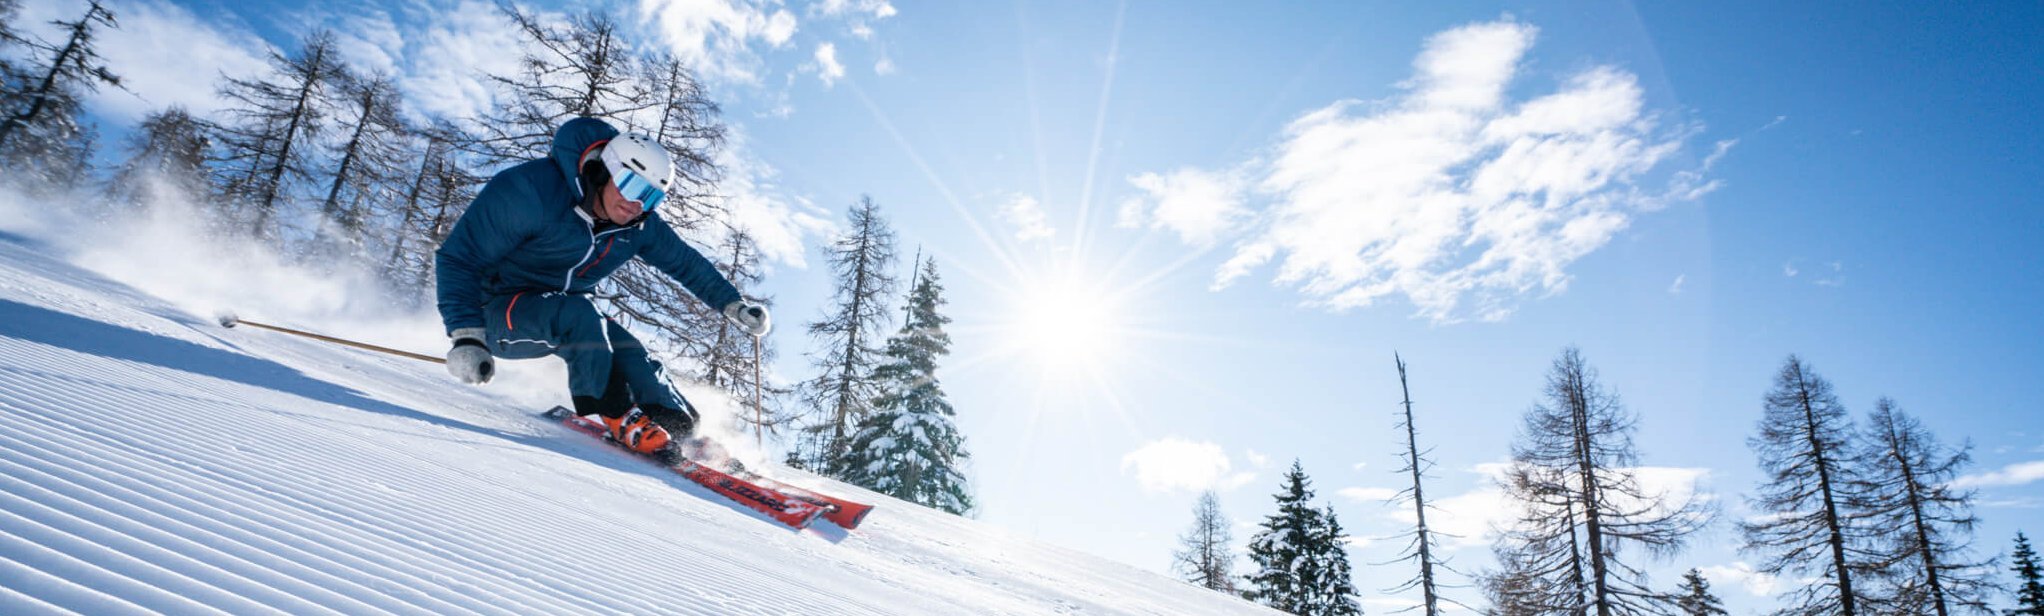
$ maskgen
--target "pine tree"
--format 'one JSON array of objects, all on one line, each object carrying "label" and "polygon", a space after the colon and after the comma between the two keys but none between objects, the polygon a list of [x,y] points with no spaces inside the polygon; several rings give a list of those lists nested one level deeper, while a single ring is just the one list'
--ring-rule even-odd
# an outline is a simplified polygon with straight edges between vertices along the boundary
[{"label": "pine tree", "polygon": [[1613,393],[1604,390],[1577,348],[1569,347],[1554,363],[1548,377],[1547,402],[1529,411],[1513,452],[1513,465],[1504,488],[1508,496],[1521,503],[1524,514],[1500,539],[1530,566],[1526,573],[1544,579],[1534,587],[1553,594],[1541,602],[1604,615],[1658,613],[1663,596],[1650,588],[1644,571],[1626,561],[1626,547],[1638,548],[1658,557],[1678,553],[1690,535],[1704,527],[1715,516],[1707,502],[1693,495],[1682,501],[1646,490],[1637,478],[1638,457],[1632,438],[1636,420]]},{"label": "pine tree", "polygon": [[1891,399],[1882,397],[1870,415],[1858,462],[1864,472],[1855,480],[1855,507],[1864,520],[1872,554],[1868,567],[1880,588],[1871,594],[1886,612],[1946,616],[1957,610],[1986,612],[1985,596],[1993,590],[1989,564],[1968,559],[1973,528],[1979,520],[1971,513],[1973,492],[1956,489],[1949,485],[1971,458],[1964,448],[1947,449],[1913,417],[1899,410]]},{"label": "pine tree", "polygon": [[1394,353],[1404,399],[1402,416],[1398,426],[1405,431],[1406,440],[1402,454],[1405,464],[1398,472],[1410,473],[1412,486],[1401,493],[1400,497],[1412,503],[1415,519],[1412,539],[1400,560],[1414,562],[1419,566],[1415,576],[1391,591],[1395,593],[1417,588],[1422,591],[1422,607],[1426,616],[1436,616],[1439,612],[1435,569],[1442,566],[1433,553],[1433,533],[1428,527],[1426,515],[1429,509],[1423,488],[1423,480],[1426,470],[1432,466],[1417,445],[1417,433],[1409,387],[1406,378],[1406,364]]},{"label": "pine tree", "polygon": [[1179,538],[1180,548],[1173,556],[1173,568],[1185,581],[1207,588],[1232,594],[1237,592],[1232,571],[1235,558],[1232,548],[1232,531],[1226,518],[1221,514],[1217,494],[1210,490],[1202,493],[1194,509],[1193,526]]},{"label": "pine tree", "polygon": [[2036,554],[2024,533],[2018,532],[2016,539],[2014,551],[2011,556],[2013,563],[2011,570],[2017,575],[2018,583],[2014,591],[2017,608],[2005,611],[2006,616],[2044,616],[2044,572],[2040,572],[2040,564]]},{"label": "pine tree", "polygon": [[1279,511],[1267,517],[1249,544],[1249,556],[1258,569],[1247,578],[1250,588],[1244,592],[1244,597],[1285,612],[1302,615],[1344,615],[1361,613],[1349,573],[1339,524],[1333,518],[1331,510],[1314,509],[1310,503],[1314,493],[1300,463],[1295,460],[1276,496]]},{"label": "pine tree", "polygon": [[1774,576],[1790,571],[1819,578],[1821,583],[1799,585],[1787,595],[1790,604],[1782,613],[1814,616],[1836,614],[1849,616],[1860,612],[1864,592],[1855,587],[1855,574],[1860,566],[1848,502],[1855,469],[1851,463],[1852,433],[1851,421],[1829,382],[1792,354],[1776,375],[1774,388],[1765,395],[1765,410],[1756,435],[1748,440],[1767,479],[1750,502],[1761,515],[1741,524],[1746,551],[1767,555],[1758,570]]},{"label": "pine tree", "polygon": [[1708,583],[1699,570],[1692,568],[1685,573],[1679,589],[1675,595],[1675,608],[1682,614],[1689,616],[1725,616],[1729,614],[1723,607],[1720,599],[1710,592]]},{"label": "pine tree", "polygon": [[915,288],[910,292],[909,317],[901,330],[887,341],[882,361],[872,372],[871,379],[878,389],[870,414],[864,417],[841,457],[827,469],[851,482],[897,498],[961,515],[974,507],[969,486],[961,467],[970,456],[952,418],[956,415],[936,376],[937,361],[949,353],[950,339],[942,328],[951,320],[937,311],[945,302],[934,260],[926,261]]},{"label": "pine tree", "polygon": [[[65,35],[64,43],[54,44],[24,37],[10,30],[0,31],[7,43],[24,45],[26,55],[49,57],[48,63],[5,67],[0,93],[0,165],[7,169],[6,180],[39,190],[74,187],[90,163],[95,132],[83,120],[83,99],[103,85],[121,88],[121,79],[109,70],[93,46],[101,28],[119,28],[113,13],[98,0],[93,0],[79,20],[53,22]],[[3,11],[11,22],[14,8],[10,2]]]},{"label": "pine tree", "polygon": [[209,185],[209,153],[212,143],[205,124],[177,105],[147,116],[130,137],[129,156],[118,166],[107,187],[108,194],[115,202],[132,206],[153,204],[167,198],[177,201],[195,200],[205,195]]},{"label": "pine tree", "polygon": [[[276,239],[294,239],[275,223],[291,200],[305,190],[316,175],[312,166],[318,141],[327,128],[329,112],[328,93],[343,71],[333,33],[319,30],[306,37],[297,53],[287,56],[274,51],[270,53],[271,74],[260,78],[229,78],[220,93],[234,104],[226,112],[234,121],[222,127],[219,140],[223,148],[222,204],[235,209],[222,218],[246,220],[251,235]],[[253,214],[237,216],[249,209]]]},{"label": "pine tree", "polygon": [[894,293],[897,280],[892,271],[896,254],[894,235],[870,197],[863,197],[850,210],[850,228],[830,245],[828,260],[836,280],[832,303],[823,318],[808,325],[809,335],[819,343],[811,356],[820,373],[799,387],[807,416],[802,443],[789,459],[792,465],[820,470],[834,468],[845,450],[845,439],[867,414],[878,391],[870,375],[879,352],[874,343],[891,321],[888,297]]}]

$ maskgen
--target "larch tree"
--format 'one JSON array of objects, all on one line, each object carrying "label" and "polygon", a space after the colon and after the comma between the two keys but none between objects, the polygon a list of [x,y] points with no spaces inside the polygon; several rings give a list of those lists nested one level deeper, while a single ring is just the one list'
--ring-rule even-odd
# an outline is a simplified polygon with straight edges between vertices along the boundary
[{"label": "larch tree", "polygon": [[1855,508],[1864,522],[1872,558],[1866,566],[1879,586],[1866,594],[1886,613],[1948,616],[1955,612],[1988,613],[1985,598],[1995,590],[1991,577],[1991,563],[1974,560],[1970,555],[1973,530],[1979,519],[1972,513],[1973,493],[1950,485],[1971,458],[1965,448],[1944,447],[1919,421],[1900,410],[1892,400],[1883,396],[1869,415],[1858,456],[1862,472],[1855,480]]},{"label": "larch tree", "polygon": [[892,319],[891,299],[898,282],[893,270],[897,253],[893,232],[870,197],[862,197],[850,210],[849,227],[829,245],[827,260],[836,280],[831,301],[821,319],[808,324],[808,333],[816,343],[810,355],[819,373],[799,387],[806,414],[801,441],[789,457],[791,464],[820,471],[834,468],[845,451],[845,439],[869,412],[878,391],[871,374],[881,350],[877,346]]},{"label": "larch tree", "polygon": [[313,165],[318,143],[328,127],[332,109],[327,98],[343,70],[333,33],[319,30],[307,36],[297,51],[288,56],[275,51],[270,52],[270,74],[253,78],[229,78],[219,92],[231,103],[225,112],[230,119],[217,134],[222,150],[222,203],[231,209],[221,218],[246,220],[249,234],[282,241],[289,235],[276,221],[288,212],[280,211],[317,176]]},{"label": "larch tree", "polygon": [[1599,615],[1660,613],[1665,595],[1652,589],[1643,569],[1628,559],[1634,549],[1655,557],[1678,554],[1689,537],[1712,521],[1716,511],[1699,495],[1655,491],[1642,483],[1637,450],[1632,439],[1637,419],[1600,382],[1577,348],[1569,347],[1553,363],[1547,380],[1546,401],[1530,410],[1513,448],[1513,463],[1504,486],[1507,496],[1521,505],[1522,516],[1498,539],[1532,565],[1529,573],[1544,579],[1538,587],[1553,593],[1544,603]]},{"label": "larch tree", "polygon": [[1773,388],[1764,396],[1764,415],[1748,444],[1755,454],[1765,479],[1749,502],[1759,515],[1740,524],[1746,552],[1764,555],[1758,570],[1770,575],[1789,573],[1818,579],[1818,583],[1798,585],[1785,596],[1789,604],[1782,614],[1815,616],[1835,614],[1849,616],[1863,612],[1863,590],[1855,585],[1855,575],[1862,564],[1849,504],[1855,472],[1852,422],[1830,383],[1799,358],[1791,354],[1776,375]]},{"label": "larch tree", "polygon": [[[0,164],[7,168],[6,180],[35,190],[72,188],[88,174],[82,172],[91,161],[95,131],[84,122],[83,99],[103,85],[121,88],[121,79],[110,71],[94,46],[101,30],[119,28],[113,13],[98,0],[91,1],[84,15],[75,20],[53,22],[64,35],[62,43],[50,43],[6,29],[0,45],[21,47],[30,63],[5,66],[0,92]],[[11,2],[1,13],[13,13]]]},{"label": "larch tree", "polygon": [[107,192],[114,202],[131,206],[146,206],[166,200],[183,201],[206,196],[210,183],[209,154],[212,144],[206,124],[177,105],[147,115],[130,137],[127,156],[117,167],[107,186]]},{"label": "larch tree", "polygon": [[859,421],[857,431],[848,437],[844,450],[826,470],[850,482],[910,502],[963,516],[975,506],[963,466],[970,457],[954,421],[955,413],[936,374],[939,361],[949,353],[950,339],[943,327],[951,321],[940,312],[943,288],[934,259],[926,261],[909,296],[909,315],[903,327],[887,340],[879,363],[870,374],[877,391],[868,414]]},{"label": "larch tree", "polygon": [[1233,537],[1230,523],[1221,511],[1217,494],[1210,490],[1201,493],[1194,510],[1193,526],[1178,538],[1180,548],[1173,554],[1173,569],[1185,581],[1210,589],[1232,594],[1238,593],[1233,573],[1235,557],[1232,546]]},{"label": "larch tree", "polygon": [[1417,570],[1413,577],[1390,591],[1396,593],[1418,588],[1421,592],[1423,614],[1435,616],[1439,613],[1440,598],[1438,594],[1437,569],[1446,569],[1435,554],[1434,532],[1429,528],[1427,521],[1428,506],[1424,489],[1425,473],[1432,465],[1417,443],[1417,432],[1409,386],[1407,382],[1407,366],[1400,356],[1394,355],[1403,395],[1402,410],[1398,426],[1404,433],[1405,438],[1401,454],[1404,464],[1397,472],[1409,473],[1412,486],[1401,491],[1398,498],[1411,505],[1415,516],[1411,539],[1399,561],[1415,563]]},{"label": "larch tree", "polygon": [[409,172],[405,167],[416,154],[412,131],[401,118],[397,85],[386,75],[357,76],[344,72],[337,80],[337,117],[344,132],[330,150],[332,172],[321,206],[321,254],[351,261],[368,255],[370,241],[384,241],[392,236],[370,226],[385,211],[396,213],[403,209],[395,197]]}]

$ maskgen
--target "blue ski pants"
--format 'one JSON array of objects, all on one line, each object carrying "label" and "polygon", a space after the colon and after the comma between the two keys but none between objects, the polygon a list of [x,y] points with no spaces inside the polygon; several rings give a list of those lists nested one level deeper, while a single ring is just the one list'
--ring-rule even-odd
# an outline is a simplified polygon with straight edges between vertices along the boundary
[{"label": "blue ski pants", "polygon": [[505,359],[532,359],[553,355],[567,361],[571,396],[604,399],[616,372],[629,390],[630,401],[635,404],[653,404],[675,409],[689,408],[666,380],[661,363],[651,358],[642,343],[617,323],[600,313],[586,296],[560,292],[524,293],[496,298],[485,306],[486,344],[493,355]]}]

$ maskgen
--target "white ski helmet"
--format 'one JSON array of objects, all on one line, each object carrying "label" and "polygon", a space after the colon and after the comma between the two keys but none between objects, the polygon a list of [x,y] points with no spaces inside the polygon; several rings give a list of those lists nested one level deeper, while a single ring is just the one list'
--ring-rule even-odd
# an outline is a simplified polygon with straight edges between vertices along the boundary
[{"label": "white ski helmet", "polygon": [[651,212],[664,198],[673,181],[673,163],[670,153],[650,136],[634,133],[624,133],[610,140],[601,149],[598,156],[609,176],[610,182],[615,185],[626,200],[640,202],[645,211]]}]

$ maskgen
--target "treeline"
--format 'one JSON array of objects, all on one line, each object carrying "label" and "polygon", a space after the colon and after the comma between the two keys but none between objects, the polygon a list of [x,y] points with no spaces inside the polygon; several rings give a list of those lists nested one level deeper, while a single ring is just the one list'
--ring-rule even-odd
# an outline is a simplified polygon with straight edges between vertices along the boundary
[{"label": "treeline", "polygon": [[[1747,498],[1755,515],[1736,522],[1744,553],[1760,558],[1759,572],[1790,581],[1775,614],[1994,614],[1987,602],[1998,591],[1994,561],[1973,554],[1974,493],[1953,483],[1970,460],[1966,446],[1948,446],[1889,397],[1878,398],[1862,421],[1855,422],[1828,382],[1797,356],[1789,356],[1763,398],[1762,417],[1748,443],[1765,478]],[[1413,509],[1401,562],[1412,572],[1386,592],[1419,591],[1415,610],[1431,615],[1459,602],[1442,589],[1473,588],[1481,593],[1486,613],[1505,615],[1726,614],[1702,572],[1690,568],[1673,587],[1656,586],[1646,573],[1647,564],[1680,558],[1690,541],[1719,520],[1713,498],[1688,486],[1654,485],[1633,438],[1639,419],[1601,379],[1579,350],[1571,346],[1553,360],[1540,401],[1526,411],[1499,484],[1516,516],[1491,534],[1494,566],[1464,575],[1450,568],[1438,552],[1437,533],[1427,525],[1426,458],[1408,390],[1399,415],[1401,474],[1411,481],[1392,502]],[[1227,525],[1213,493],[1203,495],[1173,563],[1188,582],[1243,596],[1294,614],[1360,614],[1333,511],[1300,506],[1311,497],[1302,468],[1295,462],[1276,498],[1279,507],[1248,546],[1255,571],[1237,578]],[[2027,539],[2018,535],[2013,570],[2019,578],[2014,614],[2044,614],[2044,586]],[[1396,362],[1402,387],[1407,365]]]},{"label": "treeline", "polygon": [[[520,161],[547,157],[555,128],[573,117],[593,116],[657,139],[676,160],[676,181],[660,214],[709,257],[749,297],[771,304],[756,289],[763,277],[759,245],[733,219],[717,189],[726,128],[697,75],[671,53],[630,41],[611,9],[599,8],[564,16],[542,15],[505,3],[498,8],[521,39],[514,73],[478,75],[492,90],[492,106],[471,117],[438,116],[415,109],[392,76],[349,63],[329,30],[306,31],[293,48],[272,50],[262,74],[223,76],[216,88],[226,106],[208,118],[174,106],[150,112],[121,144],[104,153],[82,103],[100,89],[124,87],[95,49],[102,36],[119,36],[117,15],[96,0],[76,19],[54,21],[60,40],[45,40],[15,28],[18,0],[0,0],[0,169],[0,184],[36,197],[102,194],[88,214],[105,217],[163,210],[196,217],[214,241],[260,243],[314,270],[363,269],[376,272],[392,302],[412,308],[427,305],[434,287],[433,252],[490,175]],[[819,374],[798,387],[754,389],[775,348],[734,331],[715,309],[697,302],[675,281],[636,261],[598,287],[594,297],[605,312],[641,334],[671,369],[759,404],[740,419],[790,445],[792,462],[884,492],[961,514],[973,507],[962,465],[967,456],[935,374],[936,362],[950,351],[935,260],[916,263],[905,307],[896,301],[893,236],[870,198],[852,207],[851,228],[833,243],[831,265],[841,281],[835,304],[808,330],[822,346],[814,355]],[[902,329],[890,331],[893,314],[906,308]]]}]

